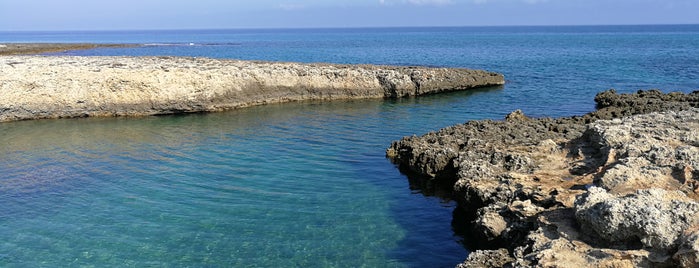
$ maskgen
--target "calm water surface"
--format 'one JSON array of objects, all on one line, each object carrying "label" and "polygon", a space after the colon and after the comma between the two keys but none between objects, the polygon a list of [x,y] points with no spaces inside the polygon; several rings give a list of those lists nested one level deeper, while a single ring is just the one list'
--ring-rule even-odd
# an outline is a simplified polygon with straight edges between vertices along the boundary
[{"label": "calm water surface", "polygon": [[468,253],[450,229],[452,202],[423,194],[383,156],[390,141],[473,119],[498,119],[516,108],[536,117],[578,114],[594,109],[593,94],[612,87],[624,92],[653,88],[688,92],[699,88],[699,26],[684,26],[434,28],[283,30],[241,30],[124,32],[0,33],[0,42],[106,42],[151,44],[145,47],[72,52],[68,55],[167,55],[311,62],[398,64],[483,68],[504,73],[509,83],[503,87],[393,101],[376,100],[296,103],[263,106],[222,113],[136,118],[46,120],[0,123],[0,267],[100,266],[229,266],[450,267],[463,260]]}]

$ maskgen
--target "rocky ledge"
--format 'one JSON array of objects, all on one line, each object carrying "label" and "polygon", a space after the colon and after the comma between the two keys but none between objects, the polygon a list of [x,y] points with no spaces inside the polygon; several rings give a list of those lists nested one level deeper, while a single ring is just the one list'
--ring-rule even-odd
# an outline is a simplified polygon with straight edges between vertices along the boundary
[{"label": "rocky ledge", "polygon": [[658,90],[640,91],[635,94],[618,94],[612,90],[600,93],[595,99],[599,109],[586,115],[562,118],[530,118],[518,111],[511,113],[502,121],[472,121],[418,137],[407,137],[392,144],[386,154],[409,174],[422,179],[425,189],[446,184],[458,205],[454,212],[453,226],[475,250],[460,267],[699,267],[699,108],[699,91],[688,94],[676,93],[664,94]]},{"label": "rocky ledge", "polygon": [[305,100],[322,100],[368,98],[397,98],[505,84],[502,74],[470,69],[359,65],[311,64],[225,60],[198,58],[160,57],[55,57],[33,56],[2,56],[0,60],[0,122],[27,119],[103,116],[128,116],[219,111],[260,104]]},{"label": "rocky ledge", "polygon": [[81,50],[99,48],[110,48],[133,47],[139,45],[133,44],[102,44],[80,43],[0,43],[0,56],[9,55],[23,55],[47,53],[56,53],[74,50]]}]

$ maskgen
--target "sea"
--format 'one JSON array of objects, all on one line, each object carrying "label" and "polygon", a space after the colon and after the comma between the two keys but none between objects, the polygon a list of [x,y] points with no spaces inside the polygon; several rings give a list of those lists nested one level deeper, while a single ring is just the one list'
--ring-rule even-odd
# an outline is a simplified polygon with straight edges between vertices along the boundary
[{"label": "sea", "polygon": [[650,89],[685,92],[699,91],[699,25],[639,25],[635,26],[556,26],[312,29],[255,29],[77,32],[0,32],[0,43],[19,42],[131,43],[140,46],[72,51],[51,55],[106,56],[175,56],[291,62],[402,65],[477,68],[503,73],[507,83],[503,86],[396,100],[307,101],[259,106],[219,113],[123,118],[86,118],[0,123],[0,267],[453,267],[469,255],[468,238],[455,234],[450,223],[456,205],[447,193],[422,188],[421,181],[409,178],[385,157],[385,150],[392,141],[472,120],[488,119],[499,120],[517,108],[533,118],[578,115],[595,110],[594,94],[612,88],[624,93]]}]

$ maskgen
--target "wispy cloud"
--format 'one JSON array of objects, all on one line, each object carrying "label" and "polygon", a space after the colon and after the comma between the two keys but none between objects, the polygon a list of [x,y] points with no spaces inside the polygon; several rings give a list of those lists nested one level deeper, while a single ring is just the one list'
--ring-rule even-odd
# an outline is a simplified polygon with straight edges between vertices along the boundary
[{"label": "wispy cloud", "polygon": [[379,0],[379,4],[384,5],[396,5],[405,4],[423,6],[430,5],[434,6],[438,6],[449,5],[454,3],[454,0]]},{"label": "wispy cloud", "polygon": [[535,4],[549,2],[549,0],[522,0],[526,3],[531,4]]},{"label": "wispy cloud", "polygon": [[301,10],[306,8],[307,7],[301,4],[285,3],[282,4],[279,4],[278,7],[280,9],[288,11]]},{"label": "wispy cloud", "polygon": [[521,2],[529,4],[535,4],[548,2],[551,0],[468,0],[468,2],[471,2],[477,4],[484,4],[494,2]]},{"label": "wispy cloud", "polygon": [[447,5],[468,3],[475,4],[485,4],[497,2],[519,2],[529,4],[538,4],[542,3],[551,2],[551,0],[379,0],[379,4],[388,6],[399,5],[432,6],[443,6]]},{"label": "wispy cloud", "polygon": [[407,0],[408,3],[415,5],[446,5],[451,4],[454,2],[451,0]]}]

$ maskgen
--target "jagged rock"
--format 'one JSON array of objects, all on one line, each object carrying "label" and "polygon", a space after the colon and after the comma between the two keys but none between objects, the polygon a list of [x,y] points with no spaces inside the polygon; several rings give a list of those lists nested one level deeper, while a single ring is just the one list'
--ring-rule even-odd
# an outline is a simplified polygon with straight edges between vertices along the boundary
[{"label": "jagged rock", "polygon": [[524,201],[521,201],[517,200],[512,202],[509,206],[510,211],[512,211],[520,214],[522,218],[525,218],[532,217],[545,210],[544,208],[536,205],[532,204],[532,199],[528,199]]},{"label": "jagged rock", "polygon": [[693,267],[699,267],[699,228],[693,228],[685,231],[681,237],[679,249],[673,257],[677,262],[679,266],[688,268]]},{"label": "jagged rock", "polygon": [[507,265],[511,267],[672,267],[668,262],[671,255],[651,252],[644,250],[623,250],[608,248],[597,248],[580,240],[577,226],[572,209],[546,211],[538,220],[539,227],[529,233],[525,241],[513,250],[515,260]]},{"label": "jagged rock", "polygon": [[620,197],[609,193],[604,189],[597,187],[592,187],[576,201],[576,217],[581,225],[583,232],[593,232],[599,238],[613,245],[623,244],[629,248],[640,242],[643,247],[661,251],[673,251],[678,247],[681,234],[685,230],[699,223],[699,203],[691,201],[681,192],[677,191],[670,192],[657,188],[638,190],[632,194]]},{"label": "jagged rock", "polygon": [[499,249],[495,250],[478,250],[470,253],[468,259],[464,262],[456,266],[458,268],[491,268],[502,267],[514,260],[509,254],[508,249]]},{"label": "jagged rock", "polygon": [[633,191],[640,188],[649,188],[680,189],[683,184],[689,185],[683,189],[688,193],[695,191],[693,182],[699,179],[695,172],[699,167],[699,123],[698,113],[694,110],[676,112],[654,113],[612,120],[605,120],[592,123],[585,134],[591,141],[596,150],[602,153],[601,157],[606,159],[605,171],[598,177],[597,184],[605,189],[620,193]]},{"label": "jagged rock", "polygon": [[516,110],[512,112],[505,116],[505,120],[508,121],[524,120],[528,120],[531,118],[529,118],[520,110]]},{"label": "jagged rock", "polygon": [[505,232],[508,227],[508,223],[500,213],[500,209],[496,206],[487,206],[489,207],[480,208],[476,219],[474,222],[474,227],[478,229],[482,239],[489,241],[496,239],[500,239],[501,235]]},{"label": "jagged rock", "polygon": [[619,94],[614,90],[610,90],[602,92],[596,95],[595,100],[597,104],[598,111],[594,112],[598,117],[603,119],[618,118],[632,115],[652,113],[653,112],[686,110],[692,108],[699,108],[699,90],[689,94],[684,94],[676,92],[665,94],[661,91],[657,90],[639,91],[634,94]]},{"label": "jagged rock", "polygon": [[502,74],[470,69],[324,64],[316,64],[223,60],[200,58],[156,57],[52,57],[30,56],[1,56],[0,64],[0,122],[29,119],[96,116],[145,115],[218,111],[263,104],[304,100],[323,100],[369,98],[394,98],[505,84]]},{"label": "jagged rock", "polygon": [[[453,183],[453,196],[457,202],[453,222],[455,230],[465,233],[478,249],[505,248],[515,260],[504,265],[516,267],[673,267],[682,262],[693,263],[692,240],[681,233],[682,229],[696,224],[696,202],[699,198],[699,108],[699,90],[689,94],[675,93],[663,94],[655,90],[639,92],[635,94],[617,94],[612,90],[597,94],[598,110],[585,115],[562,118],[528,118],[520,111],[513,112],[502,121],[482,120],[449,127],[420,136],[407,137],[392,143],[386,154],[404,170],[409,170],[428,180]],[[611,228],[589,214],[609,204],[601,201],[589,208],[582,205],[592,202],[577,198],[593,185],[610,189],[609,199],[615,210],[609,213],[617,226]],[[645,188],[662,188],[666,190],[661,196],[674,196],[676,200],[656,203],[645,192],[638,197],[636,190]],[[589,220],[581,232],[579,220]],[[687,250],[675,252],[680,244]],[[579,217],[574,212],[576,198]],[[622,225],[623,220],[629,220],[631,225]],[[630,197],[619,197],[628,193],[635,193]],[[649,112],[662,112],[646,115],[637,115]],[[632,216],[637,218],[626,219],[622,216]]]}]

